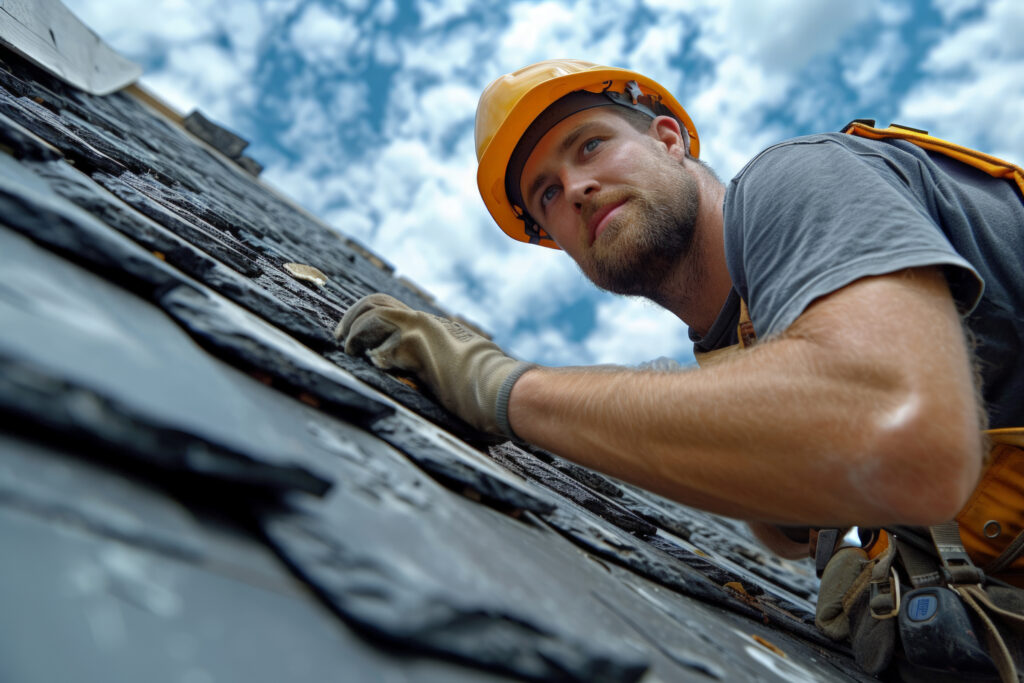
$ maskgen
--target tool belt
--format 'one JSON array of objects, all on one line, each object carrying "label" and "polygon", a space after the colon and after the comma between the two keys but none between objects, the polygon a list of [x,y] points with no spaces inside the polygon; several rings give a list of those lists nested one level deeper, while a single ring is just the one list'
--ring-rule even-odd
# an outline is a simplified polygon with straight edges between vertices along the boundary
[{"label": "tool belt", "polygon": [[844,545],[840,530],[817,530],[814,555],[821,580],[815,624],[827,635],[837,641],[850,641],[856,662],[867,672],[876,675],[894,668],[902,680],[936,681],[944,672],[954,680],[988,680],[1017,683],[1024,666],[1024,460],[1024,428],[988,431],[992,444],[990,461],[976,490],[955,520],[926,529],[896,528],[860,532],[865,543],[860,547]]}]

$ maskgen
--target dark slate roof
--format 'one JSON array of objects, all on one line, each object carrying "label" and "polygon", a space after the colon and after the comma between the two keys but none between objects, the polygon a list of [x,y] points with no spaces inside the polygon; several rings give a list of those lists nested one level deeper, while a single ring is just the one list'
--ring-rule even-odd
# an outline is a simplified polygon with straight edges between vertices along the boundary
[{"label": "dark slate roof", "polygon": [[[9,51],[0,54],[0,399],[0,605],[0,681],[101,681],[560,680],[862,680],[845,652],[813,629],[813,574],[806,566],[770,559],[735,522],[692,510],[540,452],[484,440],[412,387],[338,351],[329,330],[356,297],[378,290],[442,314],[426,295],[397,280],[383,261],[318,222],[264,185],[231,159],[123,92],[101,97],[75,91]],[[329,278],[323,286],[292,276],[285,263],[312,265]]]}]

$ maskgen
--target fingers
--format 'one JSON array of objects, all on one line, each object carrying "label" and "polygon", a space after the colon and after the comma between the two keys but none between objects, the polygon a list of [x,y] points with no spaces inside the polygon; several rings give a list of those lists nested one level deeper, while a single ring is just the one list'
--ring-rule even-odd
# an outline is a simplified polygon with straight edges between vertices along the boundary
[{"label": "fingers", "polygon": [[348,354],[367,357],[373,365],[384,370],[400,370],[415,375],[437,398],[441,404],[481,430],[496,434],[511,434],[507,418],[507,405],[511,384],[504,388],[508,379],[516,380],[529,366],[510,357],[492,342],[454,321],[414,309],[387,295],[373,294],[357,301],[343,317],[334,333]]},{"label": "fingers", "polygon": [[[371,310],[362,314],[352,323],[344,340],[344,351],[350,355],[361,356],[369,351],[385,351],[394,347],[400,342],[401,332],[399,327],[382,316],[382,312],[378,310]],[[374,358],[375,364],[380,365],[376,360],[383,359],[382,353],[376,353]]]},{"label": "fingers", "polygon": [[339,323],[334,331],[334,337],[346,345],[346,353],[350,353],[347,341],[357,320],[369,313],[380,308],[392,308],[402,310],[412,310],[400,301],[388,295],[380,293],[375,293],[364,297],[351,306]]}]

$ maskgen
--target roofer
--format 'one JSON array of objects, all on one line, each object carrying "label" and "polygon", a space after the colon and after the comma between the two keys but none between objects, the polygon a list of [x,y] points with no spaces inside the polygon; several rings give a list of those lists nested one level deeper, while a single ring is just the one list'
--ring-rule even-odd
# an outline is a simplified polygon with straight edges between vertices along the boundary
[{"label": "roofer", "polygon": [[[595,284],[613,292],[648,297],[686,322],[703,368],[700,372],[659,372],[621,368],[546,368],[518,361],[455,323],[414,311],[385,295],[372,295],[354,305],[336,330],[348,353],[365,353],[378,366],[417,374],[448,408],[482,430],[523,440],[687,504],[750,521],[761,539],[781,554],[807,553],[807,542],[793,542],[774,525],[880,528],[934,526],[957,517],[978,484],[988,443],[978,430],[997,427],[996,441],[1024,441],[1019,425],[1024,425],[1024,201],[1024,178],[1017,167],[908,129],[853,124],[848,132],[807,136],[778,144],[757,155],[726,187],[698,157],[701,145],[693,122],[669,91],[639,73],[573,60],[553,60],[532,65],[493,81],[480,98],[476,120],[479,189],[490,214],[510,237],[566,251]],[[1014,499],[995,539],[989,527],[963,529],[965,545],[984,545],[991,561],[1024,529],[1024,504]],[[857,572],[891,562],[897,543],[887,543],[870,558],[859,550]],[[742,353],[713,353],[757,338],[757,346]]]}]

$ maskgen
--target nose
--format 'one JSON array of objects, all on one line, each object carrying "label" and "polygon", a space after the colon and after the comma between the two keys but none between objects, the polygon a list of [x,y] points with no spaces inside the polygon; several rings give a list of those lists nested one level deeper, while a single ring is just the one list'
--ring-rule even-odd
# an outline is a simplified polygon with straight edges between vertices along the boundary
[{"label": "nose", "polygon": [[563,185],[567,200],[571,202],[574,209],[577,214],[582,213],[582,205],[589,195],[599,190],[601,185],[589,173],[581,172],[577,169],[565,170],[563,181]]}]

